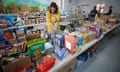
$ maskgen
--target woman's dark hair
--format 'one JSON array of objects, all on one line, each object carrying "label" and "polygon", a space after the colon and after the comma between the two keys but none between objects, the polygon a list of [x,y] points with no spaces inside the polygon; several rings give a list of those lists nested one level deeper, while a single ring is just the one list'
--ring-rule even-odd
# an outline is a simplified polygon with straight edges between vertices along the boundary
[{"label": "woman's dark hair", "polygon": [[56,3],[54,2],[52,2],[49,7],[49,11],[51,14],[51,7],[54,7],[55,9],[55,13],[58,13],[58,7]]}]

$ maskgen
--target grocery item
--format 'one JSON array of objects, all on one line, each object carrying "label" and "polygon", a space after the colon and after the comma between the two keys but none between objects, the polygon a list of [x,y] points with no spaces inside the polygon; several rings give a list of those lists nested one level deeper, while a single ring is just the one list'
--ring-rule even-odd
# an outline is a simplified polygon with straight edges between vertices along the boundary
[{"label": "grocery item", "polygon": [[89,28],[90,31],[95,31],[96,33],[96,26],[95,25],[91,25]]},{"label": "grocery item", "polygon": [[104,33],[105,32],[108,30],[108,26],[103,26],[102,28]]},{"label": "grocery item", "polygon": [[71,53],[69,54],[74,54],[75,52],[76,45],[76,41],[75,37],[69,35],[65,35],[65,48],[69,50],[68,51]]},{"label": "grocery item", "polygon": [[40,59],[41,57],[45,55],[45,45],[44,47],[45,40],[41,38],[37,39],[35,39],[33,40],[27,41],[27,45],[29,53],[33,61],[36,61]]},{"label": "grocery item", "polygon": [[102,32],[102,27],[98,27],[100,28],[96,28],[96,38],[99,38],[101,36]]},{"label": "grocery item", "polygon": [[64,46],[64,36],[62,35],[56,35],[56,43],[59,48],[63,48]]},{"label": "grocery item", "polygon": [[14,39],[14,37],[12,33],[13,32],[8,31],[4,31],[3,34],[3,35],[5,38],[5,39],[9,40]]},{"label": "grocery item", "polygon": [[83,35],[81,34],[77,34],[76,37],[78,47],[79,46],[84,44],[83,41]]},{"label": "grocery item", "polygon": [[87,51],[83,53],[78,56],[77,55],[77,60],[81,60],[80,61],[86,62],[88,58],[88,51]]},{"label": "grocery item", "polygon": [[46,56],[45,56],[43,60],[43,62],[41,62],[41,63],[37,65],[37,68],[35,72],[48,72],[49,69],[52,68],[55,63],[56,60],[53,54],[51,54]]},{"label": "grocery item", "polygon": [[40,38],[40,33],[36,33],[32,34],[27,34],[26,36],[26,40],[29,41],[35,39]]},{"label": "grocery item", "polygon": [[96,37],[96,32],[90,31],[88,33],[88,38],[89,42],[93,41]]},{"label": "grocery item", "polygon": [[55,48],[55,51],[54,51],[57,56],[61,61],[67,53],[67,51],[68,50],[64,49]]},{"label": "grocery item", "polygon": [[91,27],[90,25],[90,29],[89,27],[90,31],[92,31],[96,32],[96,38],[99,38],[101,36],[102,32],[102,27],[96,26],[97,25],[92,25]]},{"label": "grocery item", "polygon": [[88,50],[90,57],[92,57],[96,50],[94,46],[88,49]]},{"label": "grocery item", "polygon": [[108,24],[112,25],[113,27],[115,25],[117,20],[115,18],[111,18],[108,20]]},{"label": "grocery item", "polygon": [[26,52],[27,47],[26,43],[23,43],[21,46],[21,52]]},{"label": "grocery item", "polygon": [[83,33],[83,43],[85,44],[89,42],[89,40],[88,35],[89,37],[88,33]]}]

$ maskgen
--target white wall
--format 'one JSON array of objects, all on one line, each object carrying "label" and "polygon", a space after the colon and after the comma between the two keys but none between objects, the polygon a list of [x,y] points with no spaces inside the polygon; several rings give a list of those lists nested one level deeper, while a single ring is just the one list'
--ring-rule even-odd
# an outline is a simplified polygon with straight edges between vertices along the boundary
[{"label": "white wall", "polygon": [[69,11],[71,6],[81,4],[89,4],[89,6],[85,6],[83,7],[82,5],[82,10],[83,10],[89,13],[90,11],[91,9],[92,11],[93,6],[94,6],[98,3],[105,3],[106,4],[105,8],[105,12],[106,12],[109,6],[112,5],[113,7],[113,13],[120,13],[120,0],[72,0],[72,3],[68,3],[68,0],[65,0],[65,11]]},{"label": "white wall", "polygon": [[64,6],[64,11],[70,11],[73,6],[76,6],[77,2],[76,4],[77,0],[70,0],[73,2],[69,2],[69,0],[63,0],[65,1],[64,4],[65,8]]}]

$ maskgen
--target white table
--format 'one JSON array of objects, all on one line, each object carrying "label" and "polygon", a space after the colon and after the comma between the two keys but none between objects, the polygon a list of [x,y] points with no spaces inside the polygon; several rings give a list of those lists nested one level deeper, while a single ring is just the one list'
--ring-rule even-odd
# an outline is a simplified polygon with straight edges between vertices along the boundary
[{"label": "white table", "polygon": [[120,26],[120,24],[119,24],[117,25],[116,25],[112,27],[110,28],[112,29],[109,29],[101,35],[101,37],[90,42],[86,44],[79,47],[80,48],[81,48],[80,52],[77,52],[73,55],[68,54],[68,55],[63,58],[63,60],[61,60],[57,59],[55,65],[48,71],[51,72],[55,72],[65,65],[69,63],[72,59],[76,58],[77,56],[81,54],[87,50],[92,46],[98,42],[102,39],[103,39],[104,36],[108,33],[113,30],[117,27]]}]

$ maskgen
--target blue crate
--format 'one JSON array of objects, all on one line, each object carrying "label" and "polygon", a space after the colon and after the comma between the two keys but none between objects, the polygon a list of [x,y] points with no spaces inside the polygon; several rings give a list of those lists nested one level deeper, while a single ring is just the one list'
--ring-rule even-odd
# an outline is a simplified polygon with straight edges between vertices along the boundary
[{"label": "blue crate", "polygon": [[88,51],[87,51],[83,53],[78,56],[77,55],[77,60],[79,60],[85,62],[88,60]]}]

